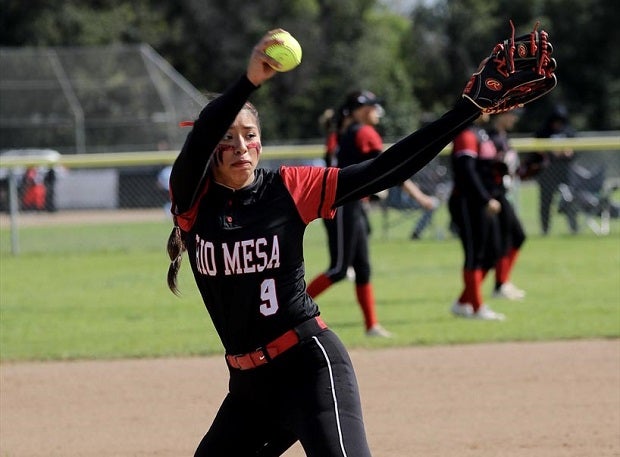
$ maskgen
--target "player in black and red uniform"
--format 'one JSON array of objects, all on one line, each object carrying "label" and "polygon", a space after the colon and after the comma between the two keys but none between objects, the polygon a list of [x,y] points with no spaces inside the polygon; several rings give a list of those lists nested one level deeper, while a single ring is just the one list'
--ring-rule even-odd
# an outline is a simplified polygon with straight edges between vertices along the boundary
[{"label": "player in black and red uniform", "polygon": [[[307,455],[313,457],[370,456],[365,433],[357,383],[351,361],[341,341],[320,319],[318,306],[306,292],[304,277],[303,238],[307,225],[316,218],[333,216],[338,207],[400,183],[418,171],[442,150],[459,131],[480,115],[482,109],[476,102],[491,108],[506,102],[497,94],[470,92],[439,120],[408,136],[374,159],[340,169],[327,167],[282,167],[276,171],[256,168],[261,150],[260,127],[256,110],[247,101],[252,92],[274,75],[277,62],[265,54],[266,47],[282,41],[271,37],[276,30],[267,33],[254,47],[245,74],[202,110],[173,166],[170,182],[173,212],[176,224],[167,243],[171,262],[167,283],[175,292],[182,253],[187,250],[196,283],[226,352],[226,360],[230,373],[229,390],[210,428],[197,448],[195,455],[213,457],[278,456],[299,439]],[[494,60],[488,72],[496,74]],[[503,81],[509,88],[511,82],[508,76]]]},{"label": "player in black and red uniform", "polygon": [[503,171],[499,165],[496,148],[481,124],[489,121],[489,115],[483,114],[480,118],[457,136],[454,140],[451,158],[454,184],[449,201],[449,209],[452,221],[458,232],[464,251],[464,264],[462,272],[464,287],[460,296],[453,304],[451,310],[455,316],[488,320],[503,320],[505,316],[492,310],[482,300],[482,283],[489,270],[494,267],[500,256],[501,239],[497,215],[502,209],[499,197],[502,181]]},{"label": "player in black and red uniform", "polygon": [[[366,335],[371,336],[388,337],[392,335],[378,323],[374,291],[370,281],[371,271],[368,240],[370,227],[363,201],[358,200],[344,203],[334,219],[325,221],[330,255],[330,263],[328,269],[314,278],[308,285],[307,292],[313,299],[331,286],[347,277],[348,268],[352,267],[355,274],[355,295],[364,316]],[[339,119],[336,132],[338,136],[337,147],[333,148],[334,166],[341,168],[377,157],[383,150],[383,141],[374,126],[378,124],[383,111],[380,100],[370,91],[354,91],[348,94],[343,105],[338,111]]]},{"label": "player in black and red uniform", "polygon": [[493,115],[491,121],[492,127],[489,131],[489,136],[496,149],[499,171],[502,175],[502,181],[497,188],[496,197],[501,205],[501,210],[498,215],[501,245],[500,256],[495,266],[495,284],[493,296],[499,298],[506,298],[512,300],[519,300],[525,298],[525,291],[516,286],[511,280],[511,274],[526,238],[525,232],[511,201],[508,197],[509,190],[513,187],[516,179],[518,179],[519,159],[517,152],[511,147],[508,134],[514,127],[519,118],[521,110],[514,110],[507,112]]}]

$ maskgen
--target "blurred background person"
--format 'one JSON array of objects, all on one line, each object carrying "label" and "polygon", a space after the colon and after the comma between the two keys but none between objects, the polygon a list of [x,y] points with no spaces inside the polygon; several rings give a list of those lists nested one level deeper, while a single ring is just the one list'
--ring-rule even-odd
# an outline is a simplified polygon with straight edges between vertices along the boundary
[{"label": "blurred background person", "polygon": [[[391,333],[381,326],[377,317],[375,295],[370,279],[371,275],[368,237],[370,233],[370,226],[364,202],[359,200],[344,204],[339,208],[334,219],[325,223],[328,239],[330,260],[328,269],[311,280],[307,287],[308,294],[314,299],[334,284],[346,278],[350,266],[354,273],[355,295],[364,317],[366,335],[374,337],[390,337]],[[371,92],[357,90],[348,94],[343,105],[332,118],[332,123],[326,132],[326,159],[331,165],[341,168],[377,157],[383,150],[382,138],[375,128],[379,123],[384,111],[379,98]],[[333,141],[337,136],[337,143]]]},{"label": "blurred background person", "polygon": [[171,205],[169,185],[170,177],[172,169],[171,165],[163,168],[158,172],[156,181],[158,190],[159,188],[165,201],[163,205],[164,214],[167,219],[170,218],[170,213]]},{"label": "blurred background person", "polygon": [[[560,194],[561,185],[567,186],[569,182],[569,176],[572,164],[575,158],[575,152],[570,148],[560,148],[554,150],[531,153],[527,155],[521,174],[524,179],[535,177],[539,187],[539,213],[541,234],[548,235],[551,225],[551,208],[554,202],[554,197]],[[537,138],[561,139],[575,137],[575,132],[570,124],[569,113],[564,105],[555,105],[541,127],[536,133]],[[563,210],[566,217],[570,232],[574,234],[578,232],[577,214],[572,205],[564,205]]]},{"label": "blurred background person", "polygon": [[411,239],[414,240],[420,239],[424,230],[431,224],[434,212],[440,205],[440,201],[437,197],[426,194],[416,183],[409,179],[403,183],[402,188],[406,194],[410,196],[418,207],[422,210],[422,214],[416,223],[413,231],[411,235]]},{"label": "blurred background person", "polygon": [[26,170],[21,180],[20,186],[21,204],[21,208],[27,211],[34,210],[41,211],[45,209],[47,197],[47,190],[45,184],[45,172],[41,171],[38,167],[30,166]]},{"label": "blurred background person", "polygon": [[338,111],[328,107],[321,115],[318,120],[320,130],[324,136],[324,160],[326,166],[336,166],[336,156],[338,145],[338,138],[339,132],[342,128],[342,114]]},{"label": "blurred background person", "polygon": [[458,317],[495,321],[504,321],[505,316],[492,310],[483,300],[482,285],[489,270],[495,266],[500,257],[500,237],[498,215],[502,209],[497,190],[498,183],[503,177],[498,173],[497,162],[497,153],[494,145],[484,127],[490,118],[488,114],[484,114],[453,139],[453,149],[451,154],[454,184],[449,201],[449,210],[453,227],[455,227],[464,251],[464,259],[462,271],[463,290],[451,308],[451,313]]},{"label": "blurred background person", "polygon": [[509,140],[509,132],[513,130],[523,111],[519,109],[491,116],[491,127],[488,134],[495,145],[498,173],[503,178],[497,182],[495,197],[501,204],[501,210],[498,215],[500,235],[500,256],[495,266],[495,283],[493,296],[499,298],[506,298],[512,300],[518,300],[525,297],[525,291],[514,285],[511,281],[511,274],[520,251],[526,239],[525,232],[510,197],[510,193],[518,179],[519,159],[517,152],[511,146]]}]

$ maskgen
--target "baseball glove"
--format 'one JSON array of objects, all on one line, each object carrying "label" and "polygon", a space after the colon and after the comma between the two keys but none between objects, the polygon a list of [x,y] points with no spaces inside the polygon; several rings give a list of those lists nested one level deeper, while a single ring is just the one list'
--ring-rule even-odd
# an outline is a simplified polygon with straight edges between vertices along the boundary
[{"label": "baseball glove", "polygon": [[550,92],[558,84],[554,71],[556,67],[556,61],[551,56],[553,49],[546,32],[537,30],[539,23],[535,25],[534,30],[528,34],[515,38],[515,29],[511,20],[512,37],[497,44],[490,55],[482,61],[478,69],[469,80],[463,92],[463,97],[469,99],[485,113],[491,114],[505,112],[524,105]]}]

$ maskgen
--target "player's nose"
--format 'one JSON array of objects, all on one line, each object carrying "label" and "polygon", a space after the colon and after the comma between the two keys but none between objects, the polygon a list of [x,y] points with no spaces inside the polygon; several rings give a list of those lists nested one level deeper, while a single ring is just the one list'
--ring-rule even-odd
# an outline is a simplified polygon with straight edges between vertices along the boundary
[{"label": "player's nose", "polygon": [[240,137],[237,137],[234,144],[235,148],[235,154],[241,155],[245,154],[248,150],[248,148],[245,140],[242,136],[238,136]]}]

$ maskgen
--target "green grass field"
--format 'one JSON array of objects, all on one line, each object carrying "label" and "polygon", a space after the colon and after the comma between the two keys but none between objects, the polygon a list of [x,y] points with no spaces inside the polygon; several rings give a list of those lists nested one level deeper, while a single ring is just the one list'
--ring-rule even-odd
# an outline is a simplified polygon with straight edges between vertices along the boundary
[{"label": "green grass field", "polygon": [[[159,222],[69,226],[25,227],[20,230],[21,255],[10,255],[10,234],[7,229],[0,230],[0,353],[2,361],[178,356],[222,353],[222,349],[193,283],[188,260],[184,260],[180,276],[181,298],[176,297],[168,291],[165,281],[168,262],[164,247],[170,225],[163,220]],[[373,232],[371,246],[374,284],[380,321],[396,336],[391,339],[369,339],[364,336],[361,313],[354,299],[353,285],[349,280],[339,283],[320,296],[318,301],[325,319],[350,347],[375,347],[413,345],[433,345],[499,341],[616,338],[620,337],[620,225],[613,220],[611,235],[599,237],[585,228],[576,236],[566,235],[566,224],[556,215],[553,235],[541,238],[536,232],[534,210],[524,211],[522,217],[530,234],[513,275],[513,281],[527,290],[527,298],[519,303],[489,298],[487,303],[508,316],[503,323],[460,320],[449,315],[449,306],[460,291],[461,249],[457,240],[446,234],[447,212],[442,207],[424,240],[410,242],[408,235],[417,215],[397,221],[385,236],[380,211],[372,212]],[[309,226],[306,238],[306,264],[308,278],[312,277],[327,266],[327,251],[322,223],[316,220]],[[485,284],[485,296],[489,297],[492,285],[490,276]]]}]

